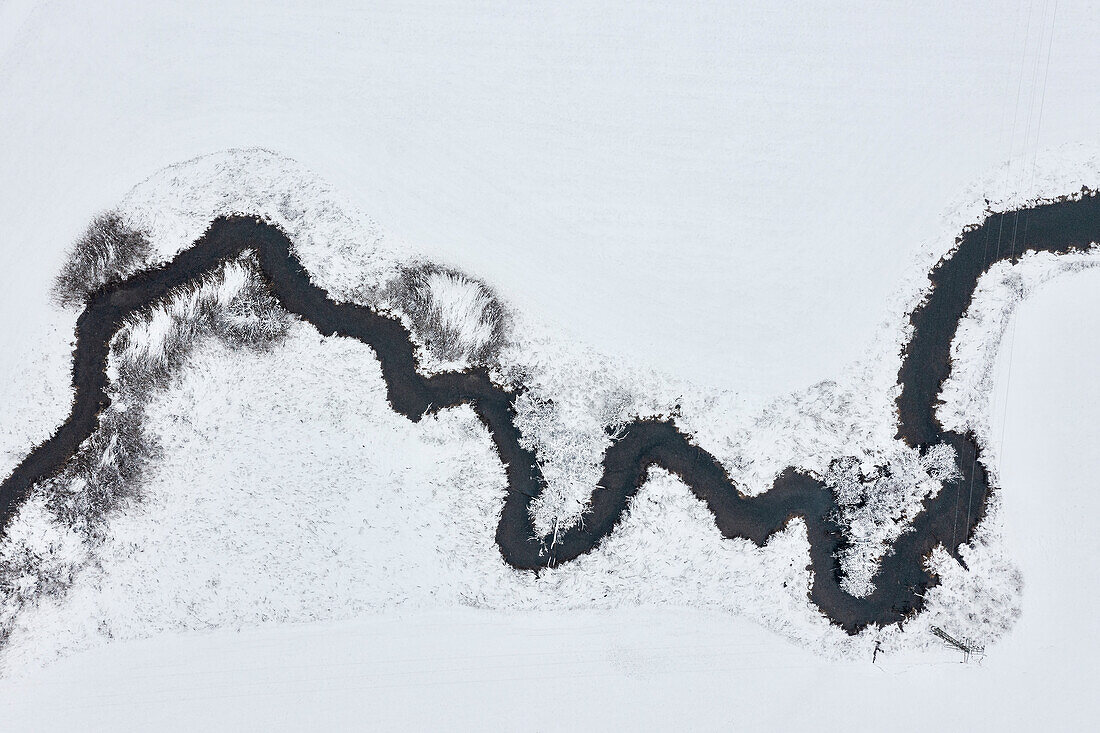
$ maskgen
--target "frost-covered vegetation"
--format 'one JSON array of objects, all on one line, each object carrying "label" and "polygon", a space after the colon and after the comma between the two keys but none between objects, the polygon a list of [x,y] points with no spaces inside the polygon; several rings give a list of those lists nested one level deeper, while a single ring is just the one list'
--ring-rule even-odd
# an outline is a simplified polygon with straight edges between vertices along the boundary
[{"label": "frost-covered vegetation", "polygon": [[112,344],[113,358],[109,366],[109,372],[124,403],[139,402],[153,390],[164,386],[186,357],[196,338],[205,335],[214,335],[233,345],[252,348],[264,348],[280,338],[286,330],[289,317],[256,275],[253,255],[249,254],[236,261],[225,264],[200,282],[188,286],[134,318],[119,331]]},{"label": "frost-covered vegetation", "polygon": [[[206,278],[179,289],[160,302],[130,318],[112,341],[108,367],[113,387],[110,406],[100,414],[98,427],[57,475],[39,486],[0,547],[0,591],[3,609],[0,613],[0,640],[6,639],[17,612],[27,603],[63,594],[79,571],[93,558],[96,548],[107,538],[110,518],[143,498],[142,481],[149,462],[160,455],[158,444],[145,425],[145,409],[150,400],[172,385],[172,380],[202,337],[213,337],[236,348],[265,349],[283,336],[291,320],[256,276],[254,259],[248,256],[223,265]],[[99,217],[92,229],[103,230],[105,218]],[[44,525],[53,525],[58,530],[51,536]],[[78,245],[78,251],[90,239],[87,234]]]},{"label": "frost-covered vegetation", "polygon": [[825,482],[832,490],[838,506],[836,521],[843,531],[844,537],[838,557],[842,574],[841,587],[853,596],[864,597],[874,592],[874,578],[880,560],[920,512],[922,500],[937,495],[944,482],[958,478],[954,449],[942,444],[931,448],[923,455],[912,449],[900,449],[894,462],[886,465],[861,466],[859,458],[846,457],[835,460],[825,476]]},{"label": "frost-covered vegetation", "polygon": [[89,295],[107,283],[120,281],[143,266],[150,256],[152,250],[147,231],[130,226],[116,210],[97,215],[83,234],[70,248],[65,261],[54,282],[53,295],[56,302],[66,307],[81,306]]},{"label": "frost-covered vegetation", "polygon": [[[245,256],[143,313],[117,335],[111,351],[112,402],[97,431],[61,475],[25,504],[0,547],[4,635],[13,635],[9,653],[39,659],[115,637],[135,638],[157,630],[335,618],[382,607],[462,604],[503,608],[561,608],[662,603],[705,607],[743,614],[823,654],[859,654],[928,644],[921,631],[936,622],[962,638],[988,643],[1006,631],[1019,611],[1019,577],[1003,550],[995,505],[986,516],[975,541],[961,551],[971,571],[940,551],[929,560],[943,582],[929,592],[926,610],[902,628],[870,629],[852,639],[827,622],[809,600],[805,526],[797,519],[762,548],[720,536],[707,510],[675,476],[653,469],[617,531],[593,553],[536,577],[504,566],[493,540],[505,479],[486,432],[468,408],[449,410],[414,424],[389,411],[373,352],[357,342],[323,338],[279,309]],[[548,487],[532,508],[537,529],[549,537],[583,519],[600,477],[602,456],[622,425],[637,417],[668,417],[717,458],[745,494],[767,492],[778,471],[793,465],[827,480],[841,506],[836,518],[849,539],[839,556],[845,590],[857,596],[871,592],[879,559],[953,468],[949,448],[937,447],[922,456],[897,444],[893,403],[900,345],[906,337],[904,314],[922,297],[927,267],[949,249],[961,225],[981,220],[986,202],[961,207],[946,235],[919,256],[912,283],[896,300],[875,352],[843,375],[766,403],[685,383],[583,348],[504,306],[504,300],[478,279],[395,250],[374,226],[298,165],[267,151],[247,149],[189,161],[150,178],[127,196],[116,216],[149,233],[152,248],[100,279],[100,285],[140,265],[161,263],[192,242],[215,216],[247,211],[285,229],[312,279],[336,298],[382,308],[402,318],[414,335],[425,372],[485,364],[499,383],[518,389],[517,426],[540,462]],[[1016,299],[998,295],[989,274],[955,344],[956,369],[944,391],[943,419],[980,415],[988,398],[986,372],[1004,314]],[[1064,266],[1040,257],[1023,263],[1045,277]]]},{"label": "frost-covered vegetation", "polygon": [[401,268],[397,276],[384,288],[382,302],[398,315],[403,316],[410,331],[422,349],[421,368],[436,370],[459,368],[473,364],[495,364],[507,335],[507,312],[488,285],[459,271],[429,263]]}]

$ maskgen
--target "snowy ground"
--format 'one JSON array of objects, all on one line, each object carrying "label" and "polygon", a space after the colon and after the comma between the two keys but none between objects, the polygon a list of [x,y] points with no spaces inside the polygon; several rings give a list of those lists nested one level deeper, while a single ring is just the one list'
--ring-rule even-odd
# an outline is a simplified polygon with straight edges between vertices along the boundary
[{"label": "snowy ground", "polygon": [[[0,208],[7,265],[0,300],[7,407],[33,405],[42,425],[3,423],[6,466],[63,414],[71,315],[48,309],[44,296],[63,249],[97,210],[115,205],[131,184],[162,164],[233,145],[268,144],[320,171],[348,200],[424,252],[484,278],[561,343],[578,338],[626,362],[739,391],[696,406],[701,434],[731,447],[724,460],[763,456],[741,476],[751,490],[806,445],[767,446],[773,433],[732,429],[777,396],[781,414],[820,409],[835,386],[806,391],[797,405],[783,394],[825,378],[868,390],[867,403],[884,404],[883,360],[923,271],[975,212],[947,213],[954,204],[1075,191],[1072,165],[1047,166],[1053,177],[1034,183],[1030,166],[1039,144],[1090,143],[1100,97],[1092,77],[1094,9],[1062,3],[1048,72],[1044,53],[1051,6],[1020,6],[992,19],[983,9],[931,8],[909,18],[863,8],[828,14],[657,10],[641,14],[558,7],[549,18],[484,5],[466,14],[418,5],[402,13],[284,8],[278,17],[247,3],[182,17],[172,6],[99,8],[0,3],[0,126],[10,144],[0,150]],[[422,540],[447,520],[445,504],[418,527],[350,527],[371,497],[353,493],[331,515],[344,549],[378,547],[374,559],[349,551],[350,576],[376,582],[340,588],[340,573],[319,576],[324,591],[306,599],[287,592],[279,578],[315,568],[331,547],[312,541],[292,499],[282,514],[247,492],[279,486],[279,465],[237,482],[185,449],[196,433],[218,429],[222,401],[208,401],[189,425],[169,420],[161,485],[199,465],[205,483],[224,482],[225,491],[204,496],[173,494],[119,520],[132,538],[181,516],[239,506],[243,525],[266,521],[258,547],[303,535],[289,566],[267,576],[266,555],[220,579],[198,575],[161,593],[103,569],[93,617],[135,620],[142,634],[228,621],[251,627],[265,618],[210,617],[237,593],[275,598],[273,618],[301,621],[320,605],[325,617],[357,620],[119,641],[1,686],[12,719],[29,728],[129,720],[130,726],[320,722],[515,722],[553,729],[581,721],[700,725],[836,720],[864,727],[902,723],[999,728],[1042,722],[1071,727],[1095,681],[1086,662],[1095,650],[1088,571],[1065,558],[1092,556],[1089,417],[1100,403],[1084,376],[1052,384],[1049,377],[1095,361],[1095,273],[1060,278],[1025,304],[1005,348],[993,425],[1008,404],[1000,472],[1006,552],[1024,573],[1023,617],[979,667],[955,665],[950,653],[888,658],[882,667],[826,661],[739,617],[677,609],[675,589],[712,587],[715,606],[728,609],[729,579],[696,572],[674,582],[652,580],[692,563],[649,566],[625,579],[590,562],[578,582],[630,592],[628,608],[507,615],[482,609],[432,610],[431,594],[444,590],[444,607],[469,590]],[[432,457],[415,466],[388,466],[385,444],[348,469],[391,473],[391,502],[433,506],[415,491],[445,485],[484,439],[446,443],[469,419],[457,414],[416,430],[372,407],[378,385],[364,372],[363,414]],[[42,612],[23,659],[49,658],[115,632],[82,628],[77,603]],[[226,405],[254,423],[234,436],[262,447],[268,424],[289,435],[297,400]],[[233,533],[187,536],[158,534],[154,566],[183,575],[186,552],[197,545],[232,551]],[[668,482],[656,481],[649,511],[658,518],[675,508],[705,547],[707,526]],[[223,397],[245,382],[294,367],[292,351],[221,374]],[[204,371],[194,369],[181,388],[157,403],[165,417],[195,409]],[[477,507],[464,507],[485,525],[469,534],[491,544],[491,524]],[[353,418],[313,404],[320,425]],[[520,588],[523,605],[545,606],[546,593]],[[379,611],[396,588],[409,607]],[[517,591],[510,578],[489,590],[506,599]],[[1092,175],[1088,152],[1064,155]],[[653,525],[641,522],[632,537],[643,545]],[[858,413],[881,436],[887,421]]]},{"label": "snowy ground", "polygon": [[[281,2],[278,13],[257,2],[195,4],[127,2],[37,4],[6,0],[0,25],[11,40],[0,61],[3,196],[0,212],[27,293],[41,294],[57,266],[59,244],[75,237],[95,211],[114,205],[137,180],[170,163],[230,146],[264,145],[303,161],[398,236],[497,285],[526,312],[538,313],[590,344],[695,380],[772,396],[834,376],[863,353],[919,242],[940,235],[939,217],[965,187],[1001,162],[1033,151],[1042,99],[1042,145],[1092,141],[1100,99],[1100,79],[1080,70],[1094,68],[1096,8],[1089,2],[1061,2],[1045,91],[1042,82],[1053,2],[1017,3],[991,13],[986,3],[943,2],[900,8],[869,2],[842,7],[649,3],[645,11],[572,2],[517,8],[510,2],[360,4]],[[0,337],[15,345],[39,329],[43,315],[33,313]]]},{"label": "snowy ground", "polygon": [[[174,304],[134,321],[110,359],[118,393],[108,416],[139,413],[157,455],[137,488],[141,500],[110,520],[102,539],[86,549],[68,523],[50,519],[48,494],[31,498],[11,525],[0,553],[19,567],[1,617],[10,636],[2,660],[10,674],[101,644],[175,630],[338,619],[381,610],[470,605],[494,609],[582,608],[656,604],[718,609],[745,615],[828,657],[855,658],[936,644],[928,629],[935,623],[976,644],[991,645],[1011,627],[1019,607],[1019,576],[1002,542],[1000,513],[992,510],[978,541],[964,551],[970,573],[941,553],[933,558],[943,584],[928,593],[928,611],[903,628],[868,629],[852,638],[831,627],[807,599],[807,544],[801,523],[795,521],[763,547],[722,539],[703,505],[677,479],[655,470],[622,526],[595,552],[537,577],[506,568],[493,541],[503,488],[501,467],[472,411],[456,408],[415,425],[390,410],[372,350],[355,341],[323,338],[302,322],[264,349],[240,350],[212,337],[194,337],[190,353],[163,388],[129,391],[126,382],[147,371],[140,361],[161,352],[167,334],[193,331],[183,323],[199,295],[180,294]],[[905,320],[901,313],[884,323],[875,351],[835,379],[766,403],[654,373],[576,345],[524,313],[512,309],[492,367],[502,380],[524,385],[516,424],[543,464],[548,487],[532,508],[544,534],[577,522],[599,479],[607,428],[640,416],[671,414],[725,465],[736,485],[758,494],[788,465],[823,474],[835,458],[849,455],[869,468],[890,467],[899,481],[873,484],[875,511],[865,516],[859,549],[840,560],[855,593],[871,590],[877,559],[904,525],[882,520],[939,488],[909,451],[895,442],[891,399]],[[214,216],[241,210],[264,215],[287,231],[312,278],[337,297],[390,306],[392,284],[416,257],[394,246],[369,219],[348,210],[333,190],[300,165],[268,151],[253,149],[217,153],[169,167],[138,184],[116,209],[152,237],[147,265],[166,260],[191,243]],[[958,370],[950,414],[988,434],[989,371],[1006,311],[1022,292],[1073,264],[1088,265],[1094,254],[1030,259],[1010,271],[992,271],[957,349]],[[11,433],[47,434],[52,426],[35,389],[28,388],[7,401]],[[1074,167],[1060,160],[1058,179],[1041,178],[1038,191],[1100,180],[1095,160],[1086,157]],[[455,314],[475,313],[457,275],[429,298]],[[226,284],[205,286],[226,309],[249,275],[243,263],[226,269]],[[83,506],[92,473],[79,473],[60,482],[67,506]],[[945,224],[952,233],[982,216],[983,199],[962,208]],[[116,460],[109,435],[90,461],[96,466]],[[954,242],[949,234],[930,246],[932,262]],[[13,462],[25,444],[14,441],[6,449]],[[919,289],[898,300],[915,302]]]},{"label": "snowy ground", "polygon": [[[533,730],[562,729],[581,719],[594,725],[686,728],[819,726],[828,729],[1075,729],[1090,714],[1096,678],[1092,661],[1100,650],[1096,617],[1087,613],[1098,580],[1092,566],[1067,560],[1100,552],[1091,521],[1098,507],[1091,480],[1098,467],[1090,448],[1100,437],[1093,415],[1100,403],[1090,372],[1100,341],[1100,306],[1092,296],[1100,284],[1100,273],[1094,271],[1063,278],[1028,300],[1018,312],[1010,380],[1007,359],[998,364],[997,383],[1009,387],[1003,480],[1010,546],[1027,579],[1023,616],[1012,634],[977,664],[964,665],[948,650],[880,662],[828,662],[736,617],[676,608],[656,608],[504,614],[475,609],[374,615],[350,621],[168,636],[113,645],[61,661],[28,679],[5,681],[0,697],[5,718],[14,729],[141,729],[353,727],[511,727],[517,719]],[[1049,379],[1059,369],[1065,379]]]}]

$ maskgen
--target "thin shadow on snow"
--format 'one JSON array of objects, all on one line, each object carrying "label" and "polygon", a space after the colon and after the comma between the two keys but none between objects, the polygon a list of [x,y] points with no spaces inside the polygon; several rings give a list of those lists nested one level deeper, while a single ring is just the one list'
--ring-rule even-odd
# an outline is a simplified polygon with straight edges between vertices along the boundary
[{"label": "thin shadow on snow", "polygon": [[1100,197],[1089,195],[993,216],[960,236],[956,250],[942,259],[930,273],[931,293],[909,316],[913,329],[899,372],[898,439],[923,452],[944,442],[955,449],[958,475],[924,503],[910,530],[902,534],[881,562],[873,593],[860,599],[842,590],[837,555],[845,544],[832,491],[820,481],[791,466],[778,475],[771,490],[752,498],[741,493],[714,456],[696,445],[670,421],[643,418],[628,424],[604,455],[602,476],[583,521],[548,543],[536,533],[529,505],[546,487],[535,453],[521,446],[514,404],[516,394],[493,383],[484,367],[426,377],[418,372],[413,343],[401,322],[358,304],[335,302],[309,279],[284,232],[253,217],[217,218],[195,244],[164,265],[91,293],[77,322],[73,369],[74,404],[70,415],[50,439],[33,449],[0,486],[0,529],[2,533],[35,484],[54,475],[97,428],[100,414],[110,403],[106,370],[111,339],[128,317],[246,251],[255,250],[264,280],[283,307],[312,324],[321,333],[358,339],[377,352],[392,408],[410,420],[456,405],[469,404],[488,429],[506,472],[508,487],[495,537],[504,561],[516,568],[535,571],[565,563],[595,548],[617,525],[653,465],[677,474],[709,508],[724,538],[745,538],[760,546],[796,516],[805,520],[810,544],[811,599],[829,619],[851,634],[871,624],[892,624],[921,609],[925,591],[939,582],[924,564],[935,545],[942,544],[956,559],[984,515],[990,487],[975,435],[945,431],[935,417],[939,389],[950,373],[950,346],[981,275],[997,261],[1016,261],[1027,249],[1064,254],[1100,240]]}]

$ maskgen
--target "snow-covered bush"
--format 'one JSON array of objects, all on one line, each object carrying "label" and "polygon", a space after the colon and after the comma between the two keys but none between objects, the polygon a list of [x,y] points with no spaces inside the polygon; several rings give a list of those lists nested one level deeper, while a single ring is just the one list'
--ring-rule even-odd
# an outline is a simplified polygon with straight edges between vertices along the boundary
[{"label": "snow-covered bush", "polygon": [[152,248],[146,232],[130,226],[119,213],[111,211],[96,216],[81,237],[73,244],[59,273],[55,278],[53,289],[54,300],[64,307],[79,306],[94,292],[107,283],[121,280],[141,267],[150,255]]},{"label": "snow-covered bush", "polygon": [[140,473],[155,453],[155,445],[147,439],[138,410],[109,409],[101,415],[99,427],[49,484],[47,506],[63,526],[72,528],[86,538],[97,538],[104,530],[107,517],[128,501],[138,498]]},{"label": "snow-covered bush", "polygon": [[888,465],[862,466],[860,460],[854,457],[845,457],[833,461],[825,478],[826,485],[832,488],[838,507],[834,520],[843,528],[843,541],[837,555],[842,574],[841,587],[853,596],[866,597],[875,590],[874,579],[880,560],[921,511],[924,499],[937,493],[945,482],[958,478],[954,449],[945,443],[930,448],[924,455],[913,449],[901,449]]},{"label": "snow-covered bush", "polygon": [[555,532],[565,531],[581,520],[583,513],[591,504],[593,488],[599,483],[603,455],[612,442],[599,424],[594,421],[579,423],[568,407],[540,397],[531,391],[520,394],[515,401],[516,423],[521,432],[523,446],[535,452],[546,484],[545,490],[532,502],[531,509],[537,531],[553,543]]},{"label": "snow-covered bush", "polygon": [[402,269],[398,277],[387,288],[384,295],[391,308],[398,310],[407,318],[415,337],[430,355],[441,362],[449,363],[484,364],[496,358],[505,340],[507,320],[506,311],[489,286],[478,280],[455,270],[428,263]]}]

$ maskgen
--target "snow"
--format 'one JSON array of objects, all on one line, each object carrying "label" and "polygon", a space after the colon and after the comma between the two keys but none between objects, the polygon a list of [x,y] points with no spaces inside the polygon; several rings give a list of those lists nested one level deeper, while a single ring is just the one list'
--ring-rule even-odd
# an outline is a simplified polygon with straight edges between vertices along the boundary
[{"label": "snow", "polygon": [[875,588],[873,578],[878,562],[921,511],[923,499],[937,495],[944,482],[958,478],[954,449],[942,444],[930,448],[924,456],[913,450],[900,450],[889,470],[874,465],[867,475],[853,456],[836,461],[825,476],[825,482],[832,490],[838,506],[839,522],[851,544],[840,553],[841,564],[848,569],[840,585],[850,594],[863,597],[871,594]]},{"label": "snow", "polygon": [[[142,500],[110,520],[109,536],[65,595],[42,599],[15,619],[4,668],[16,675],[48,660],[113,640],[138,638],[169,630],[243,628],[268,621],[296,622],[339,619],[390,609],[472,606],[492,608],[562,608],[665,604],[721,607],[754,615],[828,648],[847,643],[842,631],[829,627],[807,601],[806,540],[800,524],[779,535],[765,548],[723,540],[704,506],[667,473],[657,472],[619,531],[597,553],[541,576],[514,571],[503,564],[493,538],[504,490],[504,475],[486,434],[468,407],[415,424],[390,410],[376,360],[369,348],[352,340],[323,338],[303,323],[270,350],[239,353],[215,338],[200,342],[176,382],[144,408],[160,456],[142,486]],[[35,513],[15,524],[41,520]]]},{"label": "snow", "polygon": [[[538,577],[504,567],[492,539],[503,493],[503,474],[482,427],[467,407],[414,424],[390,411],[373,353],[357,341],[323,338],[301,322],[271,348],[242,352],[186,326],[207,303],[226,307],[247,282],[245,259],[132,323],[111,364],[148,352],[157,356],[167,333],[193,333],[189,357],[172,382],[141,407],[160,456],[141,486],[141,499],[111,519],[106,539],[76,561],[72,586],[54,597],[41,597],[13,618],[4,669],[17,678],[52,660],[110,643],[201,629],[247,628],[269,623],[334,622],[372,614],[470,606],[483,609],[708,608],[749,617],[827,658],[865,659],[877,643],[895,657],[937,645],[927,630],[937,623],[980,645],[992,643],[1011,627],[1019,610],[1019,575],[1001,537],[1002,505],[995,505],[978,541],[963,554],[972,571],[966,572],[942,553],[933,560],[945,582],[930,593],[928,611],[906,626],[846,637],[808,604],[805,529],[797,520],[762,548],[721,538],[704,506],[675,478],[655,469],[618,530],[594,553]],[[841,382],[824,383],[752,412],[719,392],[665,378],[569,344],[518,313],[499,367],[505,374],[518,369],[531,389],[520,402],[518,424],[544,461],[550,488],[535,514],[547,532],[576,520],[598,477],[598,463],[609,438],[602,429],[635,415],[679,411],[684,422],[708,426],[709,435],[762,432],[773,445],[760,458],[812,467],[843,453],[863,414],[890,412],[875,390],[858,391],[861,375],[896,370],[896,357],[854,368]],[[889,465],[891,478],[877,480],[871,516],[847,516],[860,539],[852,558],[852,590],[862,591],[885,542],[896,535],[942,469],[933,453],[921,462],[891,441],[865,432],[858,438],[870,471]],[[176,166],[138,186],[123,203],[142,201],[149,211],[159,209],[145,188],[163,191],[162,231],[186,231],[226,197],[186,207],[206,174],[227,182],[252,165],[285,176],[291,165],[268,151],[231,151]],[[379,272],[401,272],[398,255],[339,260],[356,231],[349,225],[330,253],[316,236],[310,257],[368,301],[387,288]],[[33,502],[17,520],[12,552],[31,551],[41,512]],[[1020,269],[1038,282],[1065,267],[1034,257]],[[1003,313],[1014,301],[985,294],[973,313]],[[270,197],[258,186],[235,204],[264,213]],[[51,557],[68,553],[67,529],[56,525]],[[450,286],[432,294],[468,304],[468,291]],[[972,329],[986,349],[970,350],[982,359],[991,354],[988,335]],[[283,179],[301,191],[325,191],[322,185]],[[367,220],[327,209],[335,222]],[[980,383],[966,386],[988,400],[989,390]],[[176,245],[155,243],[163,258]],[[166,193],[159,183],[170,175],[174,183]],[[986,278],[1003,286],[1004,272]],[[321,231],[340,231],[322,219]]]},{"label": "snow", "polygon": [[[466,8],[431,2],[371,5],[284,2],[277,13],[249,1],[185,8],[177,4],[113,0],[93,6],[64,2],[38,5],[1,63],[4,192],[0,212],[29,293],[40,293],[57,266],[56,247],[76,236],[95,211],[113,206],[137,180],[170,163],[229,147],[260,145],[285,153],[316,171],[394,234],[438,260],[484,277],[520,307],[603,349],[696,381],[774,396],[837,374],[864,352],[918,243],[939,235],[940,214],[975,177],[1011,158],[1031,158],[1041,89],[1052,2],[989,11],[984,3],[944,2],[896,9],[872,3],[802,8],[760,3],[713,6],[652,2],[644,11],[569,1],[545,8],[479,1]],[[1100,96],[1092,39],[1097,10],[1090,2],[1061,2],[1042,113],[1041,146],[1093,139]],[[3,333],[3,339],[31,338],[44,315],[30,314],[33,321]]]},{"label": "snow", "polygon": [[[1100,283],[1096,270],[1058,279],[1024,302],[1017,311],[1010,379],[1007,355],[996,366],[997,385],[1007,387],[1006,454],[1001,469],[1009,547],[1026,579],[1023,614],[1011,635],[989,650],[980,664],[960,665],[958,653],[947,650],[848,662],[824,659],[736,616],[677,607],[626,607],[604,610],[493,612],[480,607],[367,614],[353,620],[166,635],[139,641],[121,641],[65,659],[29,677],[4,681],[0,702],[9,729],[160,730],[257,728],[279,730],[373,726],[387,728],[452,727],[462,729],[510,727],[517,719],[536,729],[561,729],[583,719],[597,725],[649,728],[794,727],[919,730],[969,727],[988,730],[1073,729],[1090,714],[1099,636],[1091,608],[1098,579],[1091,564],[1071,561],[1100,551],[1091,521],[1099,507],[1090,482],[1098,467],[1090,448],[1100,437],[1093,415],[1100,402],[1090,371],[1100,343],[1100,304],[1092,297]],[[1064,370],[1066,379],[1050,380],[1051,370]]]},{"label": "snow", "polygon": [[[521,421],[526,438],[543,448],[550,488],[536,515],[542,528],[577,520],[611,423],[671,411],[751,494],[766,490],[775,471],[793,463],[824,474],[833,459],[853,454],[865,468],[905,463],[893,442],[890,402],[905,311],[920,298],[927,269],[982,212],[1097,185],[1096,116],[1096,8],[1062,1],[1047,65],[1050,2],[992,14],[982,5],[836,9],[656,6],[621,11],[584,5],[364,8],[283,4],[278,13],[246,2],[183,11],[169,3],[43,4],[0,3],[0,148],[2,440],[4,472],[65,415],[73,314],[49,308],[46,297],[65,248],[97,211],[116,206],[152,229],[161,260],[187,244],[214,213],[256,209],[291,232],[312,275],[339,297],[367,300],[403,265],[426,257],[483,278],[517,314],[499,377],[532,379]],[[1096,273],[1051,276],[1093,263],[1094,254],[1051,261],[1040,256],[990,274],[961,331],[941,419],[974,427],[994,446],[1001,492],[963,573],[950,558],[935,558],[945,580],[911,629],[881,638],[893,652],[867,664],[874,637],[841,638],[805,603],[805,539],[797,522],[763,549],[721,540],[702,507],[677,480],[655,471],[623,526],[599,552],[534,581],[503,568],[491,542],[501,480],[482,429],[465,409],[412,426],[386,411],[369,351],[297,328],[271,353],[228,354],[216,341],[199,343],[177,383],[148,407],[164,453],[139,505],[111,520],[112,535],[64,599],[21,616],[1,697],[12,727],[277,727],[426,724],[562,727],[579,719],[614,726],[746,726],[1079,727],[1094,685],[1095,626],[1089,564],[1065,560],[1093,555],[1094,391],[1082,365],[1095,364]],[[1023,613],[979,665],[961,665],[926,634],[933,623],[993,637]],[[70,537],[43,534],[43,507],[27,504],[21,546],[79,554]],[[299,373],[311,377],[304,396],[286,389]],[[218,435],[232,435],[242,449],[219,448]],[[188,158],[132,189],[148,172]],[[1007,309],[1031,291],[1011,322]]]}]

